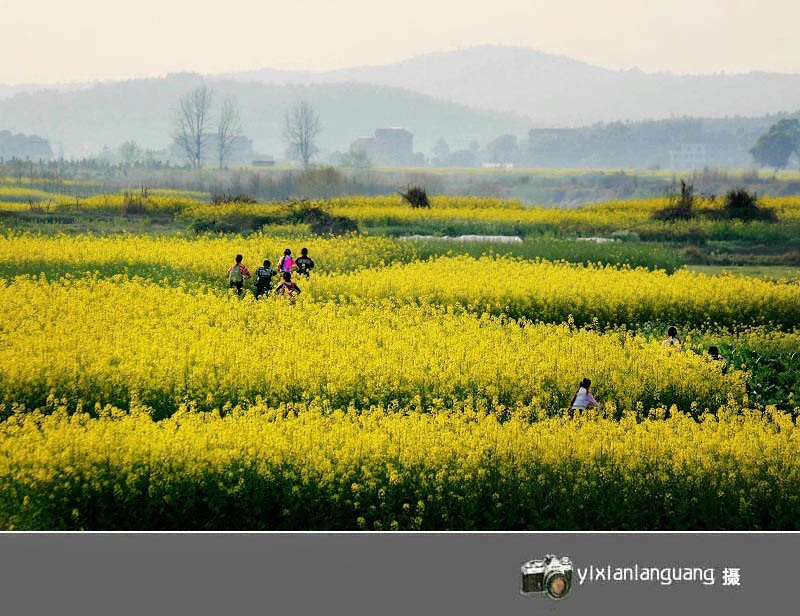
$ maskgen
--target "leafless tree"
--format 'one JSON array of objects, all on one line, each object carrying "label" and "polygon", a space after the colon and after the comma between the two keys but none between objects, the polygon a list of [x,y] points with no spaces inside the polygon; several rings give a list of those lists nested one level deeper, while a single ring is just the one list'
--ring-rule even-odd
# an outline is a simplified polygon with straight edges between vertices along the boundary
[{"label": "leafless tree", "polygon": [[140,160],[142,156],[142,149],[132,140],[128,140],[120,145],[118,151],[124,162],[127,166],[131,166]]},{"label": "leafless tree", "polygon": [[234,143],[241,133],[240,116],[238,108],[235,102],[232,98],[226,98],[223,102],[217,126],[217,152],[219,164],[219,168],[222,169],[226,160],[230,155]]},{"label": "leafless tree", "polygon": [[310,160],[318,151],[315,144],[315,140],[321,129],[318,116],[309,102],[301,101],[293,106],[285,115],[284,138],[288,145],[291,155],[303,162],[304,166],[308,166]]},{"label": "leafless tree", "polygon": [[202,85],[187,94],[181,99],[176,124],[175,139],[193,167],[197,168],[201,166],[203,155],[203,147],[207,139],[207,135],[210,112],[213,100],[213,93],[206,85]]}]

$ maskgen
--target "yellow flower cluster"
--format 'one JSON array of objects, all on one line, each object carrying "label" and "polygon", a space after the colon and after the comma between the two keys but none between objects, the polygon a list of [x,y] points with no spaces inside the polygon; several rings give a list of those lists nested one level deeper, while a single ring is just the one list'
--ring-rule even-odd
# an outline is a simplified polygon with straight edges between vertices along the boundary
[{"label": "yellow flower cluster", "polygon": [[252,272],[267,258],[275,268],[285,248],[290,248],[298,256],[301,247],[309,245],[311,255],[319,264],[319,271],[349,271],[378,267],[393,261],[409,261],[415,258],[414,244],[380,237],[300,238],[280,238],[255,234],[245,238],[233,235],[204,237],[139,235],[71,235],[61,234],[49,236],[23,233],[0,236],[0,268],[12,275],[45,273],[50,280],[69,272],[75,275],[98,271],[105,275],[122,274],[160,280],[166,278],[192,280],[209,283],[219,283],[237,253],[244,254],[244,262]]},{"label": "yellow flower cluster", "polygon": [[736,276],[710,276],[681,270],[670,276],[664,272],[596,265],[591,266],[494,256],[476,259],[469,256],[440,257],[420,262],[415,244],[381,237],[307,238],[279,238],[257,234],[246,238],[234,236],[191,237],[58,235],[12,234],[0,237],[0,273],[10,276],[45,273],[50,281],[63,275],[82,276],[95,272],[104,277],[120,274],[173,284],[215,285],[223,289],[225,272],[235,254],[242,253],[252,272],[267,257],[275,267],[286,246],[296,253],[307,244],[318,266],[311,281],[303,281],[304,297],[345,302],[361,299],[460,307],[474,313],[504,314],[549,322],[562,322],[571,315],[576,323],[635,324],[650,322],[686,325],[749,323],[772,323],[792,327],[800,325],[800,284],[797,280],[776,282]]},{"label": "yellow flower cluster", "polygon": [[645,338],[622,330],[602,333],[561,325],[533,324],[411,304],[400,306],[354,300],[345,303],[305,301],[305,289],[295,306],[279,298],[241,300],[212,290],[119,279],[84,278],[53,283],[21,277],[0,286],[0,366],[0,402],[43,408],[48,396],[65,397],[71,402],[109,403],[124,407],[136,399],[156,409],[159,417],[170,414],[182,400],[194,400],[204,410],[261,399],[271,404],[321,399],[335,407],[367,407],[374,404],[426,407],[472,399],[512,406],[532,403],[554,414],[564,409],[582,377],[592,378],[596,395],[614,408],[629,411],[663,404],[714,409],[729,399],[744,400],[746,374],[734,370],[724,376],[717,364],[691,352],[673,352]]},{"label": "yellow flower cluster", "polygon": [[800,500],[800,440],[792,415],[730,408],[699,422],[673,409],[667,419],[638,421],[630,414],[615,422],[591,412],[572,420],[560,418],[531,423],[518,414],[501,421],[496,409],[489,413],[465,405],[452,411],[438,410],[429,414],[388,412],[378,407],[362,413],[331,411],[317,405],[271,409],[258,405],[222,416],[182,410],[171,418],[157,423],[143,410],[99,409],[99,419],[57,408],[51,415],[13,415],[0,426],[0,529],[69,529],[279,529],[463,529],[637,529],[797,529]]},{"label": "yellow flower cluster", "polygon": [[712,276],[681,270],[669,276],[665,272],[607,266],[586,266],[502,257],[453,256],[407,263],[396,263],[381,269],[339,274],[315,279],[310,291],[317,297],[347,299],[360,298],[405,301],[413,300],[439,305],[459,305],[471,312],[501,314],[550,322],[560,322],[572,315],[576,322],[589,323],[594,319],[607,324],[640,324],[647,322],[690,324],[774,323],[792,327],[800,325],[800,284],[797,280],[776,282],[732,275]]}]

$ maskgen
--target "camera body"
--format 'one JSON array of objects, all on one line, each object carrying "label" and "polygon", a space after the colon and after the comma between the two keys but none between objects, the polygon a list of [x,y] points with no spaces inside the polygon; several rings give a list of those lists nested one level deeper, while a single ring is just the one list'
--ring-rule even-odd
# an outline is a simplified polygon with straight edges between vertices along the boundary
[{"label": "camera body", "polygon": [[560,557],[550,554],[541,559],[534,559],[523,564],[521,568],[522,580],[521,594],[540,594],[545,593],[553,599],[561,599],[567,595],[571,587],[573,568],[571,560],[567,556]]}]

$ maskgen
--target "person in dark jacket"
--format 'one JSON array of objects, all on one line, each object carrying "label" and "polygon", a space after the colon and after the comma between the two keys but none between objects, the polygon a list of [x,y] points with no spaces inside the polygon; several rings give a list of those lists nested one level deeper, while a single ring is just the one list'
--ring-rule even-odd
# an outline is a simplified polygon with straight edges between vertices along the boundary
[{"label": "person in dark jacket", "polygon": [[308,278],[310,272],[315,266],[314,262],[308,255],[308,249],[304,247],[301,250],[301,256],[296,259],[295,264],[296,269],[298,274],[303,275]]},{"label": "person in dark jacket", "polygon": [[268,260],[264,260],[263,265],[257,268],[256,272],[255,289],[255,295],[258,299],[261,295],[268,294],[272,288],[272,280],[276,273],[276,271],[271,268],[271,262]]}]

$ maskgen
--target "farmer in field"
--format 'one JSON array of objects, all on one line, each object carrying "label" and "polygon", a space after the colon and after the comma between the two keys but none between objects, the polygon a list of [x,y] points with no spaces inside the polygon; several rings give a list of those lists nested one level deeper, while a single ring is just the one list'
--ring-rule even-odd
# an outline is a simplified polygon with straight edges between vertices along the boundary
[{"label": "farmer in field", "polygon": [[255,283],[255,295],[258,299],[261,295],[268,294],[272,288],[272,280],[276,273],[276,271],[271,268],[271,262],[268,260],[264,260],[263,265],[257,268]]},{"label": "farmer in field", "polygon": [[602,404],[597,401],[590,392],[591,382],[589,378],[584,378],[580,383],[579,387],[573,396],[569,404],[569,413],[571,418],[576,410],[584,410],[591,407],[602,408]]},{"label": "farmer in field", "polygon": [[243,257],[241,254],[236,254],[235,261],[227,270],[227,275],[229,282],[229,288],[236,289],[237,296],[242,296],[244,279],[252,277],[247,267],[242,263]]},{"label": "farmer in field", "polygon": [[287,297],[291,303],[294,303],[295,299],[301,292],[300,288],[291,280],[291,272],[283,272],[282,276],[283,280],[280,285],[276,289],[275,294],[279,297]]},{"label": "farmer in field", "polygon": [[286,248],[278,264],[278,268],[281,273],[290,272],[294,269],[295,261],[291,255],[291,250],[288,248]]},{"label": "farmer in field", "polygon": [[295,262],[295,266],[299,275],[303,275],[308,279],[310,271],[315,267],[314,261],[308,256],[308,249],[304,247],[301,250],[301,255]]},{"label": "farmer in field", "polygon": [[667,336],[662,345],[668,347],[680,347],[682,344],[682,342],[678,335],[677,328],[673,326],[670,326],[667,331]]}]

